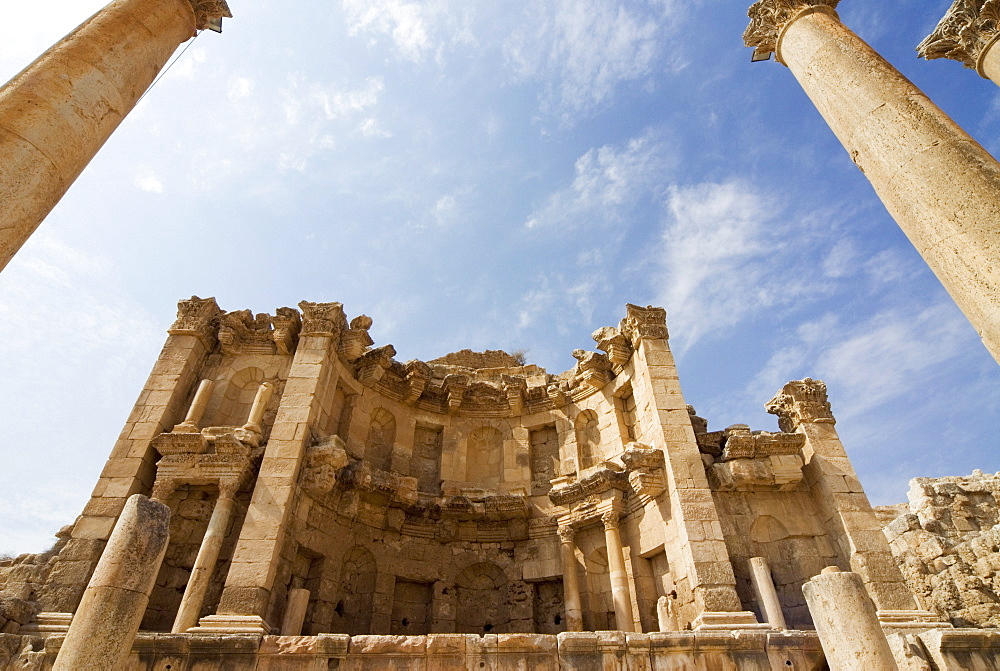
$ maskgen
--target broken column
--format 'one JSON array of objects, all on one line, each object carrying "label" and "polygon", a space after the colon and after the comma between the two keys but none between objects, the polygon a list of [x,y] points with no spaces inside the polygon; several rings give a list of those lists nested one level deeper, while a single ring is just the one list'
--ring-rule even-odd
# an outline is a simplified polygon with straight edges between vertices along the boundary
[{"label": "broken column", "polygon": [[76,612],[53,668],[57,670],[98,669],[122,669],[129,654],[145,611],[168,544],[170,513],[168,506],[137,494],[129,498],[118,520]]},{"label": "broken column", "polygon": [[560,526],[557,531],[561,541],[562,552],[564,605],[566,621],[566,631],[583,631],[582,612],[575,546],[574,542],[575,530],[568,526]]},{"label": "broken column", "polygon": [[200,423],[209,402],[215,383],[211,380],[202,380],[199,385],[194,398],[186,416],[182,423],[175,426],[173,432],[198,432]]},{"label": "broken column", "polygon": [[606,546],[617,629],[621,631],[630,632],[634,631],[634,621],[628,577],[625,569],[622,543],[619,528],[619,511],[611,511],[603,514],[601,518],[605,529]]},{"label": "broken column", "polygon": [[1000,39],[1000,0],[956,0],[932,33],[916,47],[920,56],[926,59],[948,58],[959,61],[982,76],[1000,85],[1000,49],[994,48]]},{"label": "broken column", "polygon": [[310,595],[310,590],[303,588],[294,588],[289,591],[288,598],[282,623],[280,629],[280,635],[285,636],[300,636],[301,634],[309,603]]},{"label": "broken column", "polygon": [[879,621],[874,604],[869,597],[860,576],[849,572],[841,572],[837,567],[827,567],[823,572],[803,585],[803,591],[830,669],[864,669],[868,671],[897,671],[897,666]]},{"label": "broken column", "polygon": [[892,215],[981,336],[988,350],[1000,362],[1000,229],[995,224],[1000,218],[1000,164],[916,87],[840,21],[834,8],[840,0],[759,0],[750,9],[751,23],[744,36],[746,45],[754,47],[754,60],[765,60],[774,52],[779,62],[788,66]]},{"label": "broken column", "polygon": [[204,28],[219,30],[222,18],[231,16],[224,0],[115,0],[39,57],[0,89],[0,202],[5,203],[0,213],[0,267],[1,271],[60,199],[149,87],[177,47]]}]

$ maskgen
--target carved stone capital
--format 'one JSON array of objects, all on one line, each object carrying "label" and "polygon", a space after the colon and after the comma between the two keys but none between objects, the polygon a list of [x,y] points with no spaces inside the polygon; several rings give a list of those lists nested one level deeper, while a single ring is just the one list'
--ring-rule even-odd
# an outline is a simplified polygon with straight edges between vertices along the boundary
[{"label": "carved stone capital", "polygon": [[569,526],[558,526],[557,533],[562,543],[573,543],[576,533],[575,529]]},{"label": "carved stone capital", "polygon": [[748,15],[751,21],[744,34],[744,44],[754,49],[752,61],[756,62],[769,59],[772,53],[777,51],[779,38],[785,27],[804,10],[813,7],[832,13],[841,0],[758,0],[749,8]]},{"label": "carved stone capital", "polygon": [[303,318],[301,330],[301,336],[330,336],[337,337],[348,327],[342,304],[338,302],[326,303],[317,303],[302,301],[298,305],[302,311]]},{"label": "carved stone capital", "polygon": [[611,510],[601,514],[601,520],[606,530],[607,529],[616,529],[619,527],[620,517],[620,513],[616,510]]},{"label": "carved stone capital", "polygon": [[179,483],[174,478],[168,478],[158,477],[154,483],[150,498],[156,501],[164,502],[165,503],[177,488]]},{"label": "carved stone capital", "polygon": [[669,335],[666,323],[666,311],[662,308],[650,306],[642,307],[631,304],[626,304],[626,316],[619,325],[619,331],[631,341],[633,347],[637,347],[643,339],[668,339]]},{"label": "carved stone capital", "polygon": [[217,335],[219,320],[222,313],[214,298],[202,299],[193,295],[189,300],[179,300],[177,316],[175,321],[168,331],[172,335],[192,335],[198,338],[210,349],[214,346]]},{"label": "carved stone capital", "polygon": [[197,30],[203,30],[207,29],[216,32],[222,32],[222,22],[223,18],[233,18],[226,0],[189,0],[195,13]]},{"label": "carved stone capital", "polygon": [[806,378],[800,381],[792,381],[786,384],[765,407],[768,413],[777,415],[781,432],[792,433],[803,423],[836,423],[827,396],[827,385],[822,381]]},{"label": "carved stone capital", "polygon": [[231,478],[221,479],[219,483],[219,499],[233,499],[239,491],[242,481],[239,477],[235,478]]},{"label": "carved stone capital", "polygon": [[987,48],[995,42],[1000,35],[1000,0],[956,0],[932,33],[918,45],[917,51],[920,56],[926,59],[948,58],[962,62],[968,68],[975,69],[984,76],[980,64],[981,59]]}]

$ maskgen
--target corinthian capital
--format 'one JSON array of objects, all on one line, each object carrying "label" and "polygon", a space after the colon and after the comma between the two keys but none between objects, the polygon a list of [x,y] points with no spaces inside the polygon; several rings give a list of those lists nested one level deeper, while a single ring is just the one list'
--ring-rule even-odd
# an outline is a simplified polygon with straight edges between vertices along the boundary
[{"label": "corinthian capital", "polygon": [[198,30],[203,30],[207,29],[217,32],[222,32],[222,18],[233,18],[226,0],[189,0],[193,8],[196,18],[196,26]]},{"label": "corinthian capital", "polygon": [[822,381],[805,378],[804,380],[788,382],[765,406],[766,412],[777,415],[780,431],[793,434],[802,423],[835,423],[828,397],[826,384]]},{"label": "corinthian capital", "polygon": [[818,7],[831,11],[836,8],[840,0],[759,0],[750,7],[748,14],[751,21],[744,34],[745,46],[754,48],[753,61],[769,60],[771,54],[776,52],[780,34],[787,24],[803,10],[812,7]]},{"label": "corinthian capital", "polygon": [[917,47],[918,54],[925,59],[949,58],[963,62],[965,67],[979,70],[979,60],[986,48],[994,42],[1000,34],[1000,0],[956,0],[931,35],[924,39]]}]

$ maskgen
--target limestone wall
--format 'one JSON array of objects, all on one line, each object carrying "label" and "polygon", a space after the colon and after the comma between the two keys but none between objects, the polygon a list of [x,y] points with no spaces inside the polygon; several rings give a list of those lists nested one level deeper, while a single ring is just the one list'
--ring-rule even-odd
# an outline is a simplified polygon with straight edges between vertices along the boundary
[{"label": "limestone wall", "polygon": [[986,474],[976,471],[967,477],[917,478],[911,481],[908,506],[882,509],[885,515],[898,514],[884,529],[895,557],[910,587],[925,607],[935,610],[957,626],[1000,627],[1000,493],[1000,474]]}]

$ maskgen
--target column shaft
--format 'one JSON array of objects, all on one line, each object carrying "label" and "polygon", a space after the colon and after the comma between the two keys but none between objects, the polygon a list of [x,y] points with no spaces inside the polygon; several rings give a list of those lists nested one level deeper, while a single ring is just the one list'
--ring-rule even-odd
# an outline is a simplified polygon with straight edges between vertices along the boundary
[{"label": "column shaft", "polygon": [[803,591],[830,669],[864,669],[868,671],[896,671],[897,667],[888,642],[882,629],[873,603],[868,596],[861,578],[855,574],[831,569],[803,584]]},{"label": "column shaft", "polygon": [[888,210],[979,333],[992,355],[1000,362],[1000,226],[1000,164],[906,78],[839,21],[832,9],[814,6],[786,24],[777,45],[778,58],[788,66],[860,169],[864,172]]},{"label": "column shaft", "polygon": [[184,633],[188,629],[197,625],[207,590],[209,586],[229,524],[234,503],[233,493],[220,491],[220,496],[215,506],[172,628],[172,633]]},{"label": "column shaft", "polygon": [[769,568],[765,559],[761,557],[752,557],[749,562],[752,584],[763,614],[768,624],[777,629],[783,630],[787,628],[779,599],[772,580]]},{"label": "column shaft", "polygon": [[617,630],[629,632],[634,632],[634,621],[628,577],[625,569],[622,544],[616,519],[613,524],[605,521],[605,532],[609,571],[616,618]]},{"label": "column shaft", "polygon": [[251,427],[259,431],[259,428],[268,403],[273,392],[274,387],[272,383],[264,382],[258,388],[246,425],[247,427]]},{"label": "column shaft", "polygon": [[168,547],[170,511],[166,506],[137,494],[128,499],[76,612],[53,668],[62,671],[82,669],[123,669],[143,617],[162,561]]},{"label": "column shaft", "polygon": [[306,615],[310,597],[310,590],[302,588],[290,589],[280,632],[281,636],[300,636],[301,634]]},{"label": "column shaft", "polygon": [[196,17],[189,0],[115,0],[55,45],[0,89],[0,201],[5,205],[0,213],[0,271],[7,263],[56,204],[152,83],[178,45],[195,35]]},{"label": "column shaft", "polygon": [[563,572],[564,605],[567,631],[583,631],[583,625],[582,610],[575,547],[572,534],[564,534],[564,530],[560,529]]},{"label": "column shaft", "polygon": [[175,431],[179,428],[191,430],[197,430],[209,402],[215,383],[211,380],[202,380],[199,385],[192,403],[182,424],[175,427]]}]

